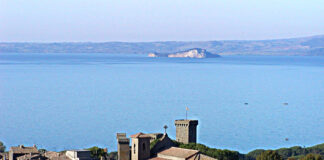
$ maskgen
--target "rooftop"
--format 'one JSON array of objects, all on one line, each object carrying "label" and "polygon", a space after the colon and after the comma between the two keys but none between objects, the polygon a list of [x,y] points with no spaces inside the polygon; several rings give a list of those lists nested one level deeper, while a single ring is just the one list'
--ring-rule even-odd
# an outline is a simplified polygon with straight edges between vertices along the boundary
[{"label": "rooftop", "polygon": [[39,160],[41,156],[42,157],[40,154],[30,155],[32,154],[28,154],[21,156],[17,157],[17,160],[28,160],[38,158]]},{"label": "rooftop", "polygon": [[89,150],[81,149],[76,149],[74,150],[67,150],[67,151],[80,152],[91,152]]},{"label": "rooftop", "polygon": [[172,147],[170,148],[158,153],[158,155],[164,155],[176,157],[183,158],[189,158],[194,155],[200,152],[197,150],[185,149],[176,147]]},{"label": "rooftop", "polygon": [[151,136],[143,133],[141,132],[138,133],[130,136],[132,138],[151,138]]},{"label": "rooftop", "polygon": [[130,139],[129,141],[129,138],[123,137],[119,138],[116,140],[120,143],[129,143]]},{"label": "rooftop", "polygon": [[195,120],[185,119],[178,119],[174,121],[189,121],[187,122],[192,121],[197,121],[199,120]]},{"label": "rooftop", "polygon": [[126,133],[118,133],[116,134],[117,136],[116,135],[117,139],[122,138],[126,138]]},{"label": "rooftop", "polygon": [[184,119],[178,119],[180,120],[175,120],[175,124],[177,125],[178,124],[182,125],[180,124],[187,124],[188,125],[189,124],[194,125],[198,125],[198,120],[194,120]]},{"label": "rooftop", "polygon": [[150,160],[170,160],[168,159],[158,157],[154,157],[149,159]]},{"label": "rooftop", "polygon": [[39,153],[37,148],[36,146],[30,147],[26,147],[22,145],[17,146],[19,147],[11,147],[10,150],[11,151],[14,153]]}]

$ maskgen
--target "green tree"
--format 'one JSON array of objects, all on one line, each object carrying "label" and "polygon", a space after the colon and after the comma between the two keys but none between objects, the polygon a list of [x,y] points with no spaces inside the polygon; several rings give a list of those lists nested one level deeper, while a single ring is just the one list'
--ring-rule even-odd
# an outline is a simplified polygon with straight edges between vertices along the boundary
[{"label": "green tree", "polygon": [[107,154],[109,155],[108,156],[110,160],[117,160],[118,154],[117,152],[111,152]]},{"label": "green tree", "polygon": [[214,148],[210,148],[202,144],[197,143],[193,143],[185,144],[181,143],[177,142],[179,143],[175,143],[176,146],[182,148],[197,150],[198,150],[202,153],[211,157],[215,158],[219,160],[236,160],[240,159],[240,153],[236,151],[224,150]]},{"label": "green tree", "polygon": [[268,150],[262,153],[258,156],[257,156],[256,160],[283,160],[281,156],[275,151],[271,150]]},{"label": "green tree", "polygon": [[301,160],[323,160],[322,156],[318,154],[307,154],[306,156],[300,159]]},{"label": "green tree", "polygon": [[161,140],[158,139],[156,139],[150,143],[150,149],[151,149]]},{"label": "green tree", "polygon": [[255,160],[257,156],[264,152],[266,150],[260,149],[255,149],[257,150],[252,151],[247,154],[246,155],[247,158],[250,159],[251,159]]},{"label": "green tree", "polygon": [[46,154],[44,153],[48,150],[44,149],[39,149],[39,151],[38,149],[39,153],[44,154]]},{"label": "green tree", "polygon": [[94,158],[100,159],[102,157],[107,157],[108,156],[104,149],[102,148],[96,147],[98,146],[96,146],[86,149],[91,151],[91,156]]},{"label": "green tree", "polygon": [[6,147],[3,143],[3,142],[0,141],[0,153],[5,151]]}]

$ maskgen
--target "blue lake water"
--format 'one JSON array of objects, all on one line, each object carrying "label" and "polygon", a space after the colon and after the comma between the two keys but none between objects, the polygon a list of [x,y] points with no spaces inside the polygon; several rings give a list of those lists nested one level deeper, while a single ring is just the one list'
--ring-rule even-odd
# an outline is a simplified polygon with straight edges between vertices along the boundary
[{"label": "blue lake water", "polygon": [[8,147],[21,144],[28,145],[33,145],[50,150],[79,149],[93,146],[108,147],[109,151],[117,150],[115,136],[117,132],[125,132],[129,135],[139,132],[149,133],[154,132],[163,132],[165,124],[169,126],[167,131],[170,137],[175,138],[175,132],[174,119],[185,119],[185,106],[189,107],[188,118],[199,120],[198,131],[198,142],[216,148],[236,150],[244,153],[257,148],[271,148],[288,147],[296,145],[308,146],[324,142],[324,57],[281,57],[259,56],[228,56],[212,59],[186,59],[148,58],[144,56],[132,55],[74,54],[0,54],[0,138]]}]

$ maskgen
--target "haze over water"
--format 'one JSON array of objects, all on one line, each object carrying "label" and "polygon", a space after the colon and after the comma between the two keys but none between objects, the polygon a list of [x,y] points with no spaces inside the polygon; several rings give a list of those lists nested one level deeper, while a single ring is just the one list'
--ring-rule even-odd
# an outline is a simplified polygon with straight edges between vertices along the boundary
[{"label": "haze over water", "polygon": [[175,138],[174,119],[185,119],[185,106],[189,107],[189,119],[199,119],[198,132],[198,142],[217,148],[223,148],[245,152],[258,148],[273,148],[288,147],[296,145],[308,146],[324,142],[324,57],[301,57],[231,56],[213,59],[186,59],[150,58],[134,55],[76,54],[0,54],[0,120],[1,124],[0,139],[8,147],[21,144],[28,145],[36,144],[40,147],[50,150],[79,149],[93,146],[108,147],[109,151],[116,150],[116,132],[126,132],[128,136],[140,132],[148,133],[155,132],[162,132],[165,124],[169,126],[167,131],[170,137]]}]

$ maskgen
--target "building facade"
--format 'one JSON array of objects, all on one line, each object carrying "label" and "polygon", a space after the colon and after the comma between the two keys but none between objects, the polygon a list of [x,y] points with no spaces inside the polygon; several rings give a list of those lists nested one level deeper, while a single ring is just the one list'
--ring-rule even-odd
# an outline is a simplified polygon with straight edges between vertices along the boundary
[{"label": "building facade", "polygon": [[141,133],[139,133],[131,136],[132,140],[131,151],[131,159],[134,160],[145,160],[150,158],[150,141],[151,137],[148,135]]},{"label": "building facade", "polygon": [[92,160],[91,155],[91,151],[87,150],[70,150],[66,151],[66,156],[72,160]]},{"label": "building facade", "polygon": [[181,119],[183,120],[175,120],[176,132],[176,141],[186,144],[191,143],[196,143],[197,141],[197,130],[198,120],[187,120]]},{"label": "building facade", "polygon": [[130,160],[130,148],[129,144],[130,142],[129,138],[126,137],[126,133],[117,133],[117,152],[118,152],[117,154],[118,160]]},{"label": "building facade", "polygon": [[36,146],[35,145],[32,147],[26,147],[22,145],[17,146],[19,147],[11,147],[9,151],[9,160],[17,160],[18,157],[26,155],[32,155],[30,156],[37,154],[39,154],[39,152]]}]

